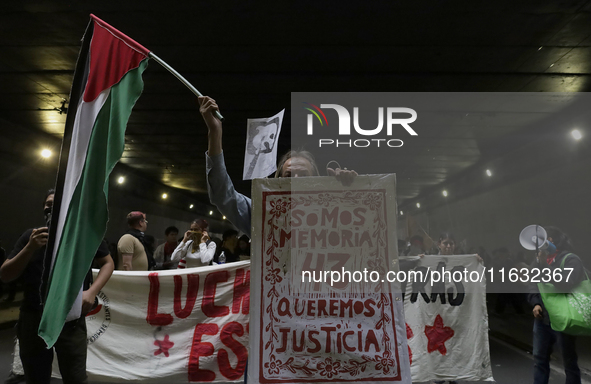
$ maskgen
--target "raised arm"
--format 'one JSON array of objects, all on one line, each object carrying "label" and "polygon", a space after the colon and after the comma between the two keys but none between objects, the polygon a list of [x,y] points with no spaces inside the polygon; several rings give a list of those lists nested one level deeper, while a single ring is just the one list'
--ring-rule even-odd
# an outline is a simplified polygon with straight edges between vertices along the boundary
[{"label": "raised arm", "polygon": [[[196,258],[200,259],[202,263],[207,264],[213,260],[215,253],[216,249],[216,245],[212,240],[208,245],[204,242],[199,244],[199,250],[195,253],[190,255],[192,258]],[[189,254],[186,256],[189,257]]]},{"label": "raised arm", "polygon": [[212,157],[222,153],[222,122],[214,116],[214,112],[220,110],[215,101],[215,100],[207,96],[197,98],[200,105],[200,111],[208,129],[208,154]]},{"label": "raised arm", "polygon": [[206,154],[206,171],[208,190],[211,203],[215,205],[221,213],[241,231],[250,236],[251,232],[251,199],[237,192],[227,172],[223,156],[222,143],[222,124],[218,119],[214,117],[213,112],[219,109],[214,100],[207,96],[199,97],[200,111],[208,128],[208,151]]},{"label": "raised arm", "polygon": [[0,277],[3,282],[8,283],[20,277],[26,268],[35,252],[36,251],[47,244],[48,238],[48,227],[43,227],[41,228],[33,229],[29,236],[27,231],[19,240],[14,250],[0,268]]},{"label": "raised arm", "polygon": [[[186,240],[188,241],[183,241],[179,243],[175,250],[173,252],[171,256],[171,261],[176,262],[180,261],[180,260],[186,256],[188,248],[192,245],[192,240]],[[186,235],[185,238],[187,237]]]}]

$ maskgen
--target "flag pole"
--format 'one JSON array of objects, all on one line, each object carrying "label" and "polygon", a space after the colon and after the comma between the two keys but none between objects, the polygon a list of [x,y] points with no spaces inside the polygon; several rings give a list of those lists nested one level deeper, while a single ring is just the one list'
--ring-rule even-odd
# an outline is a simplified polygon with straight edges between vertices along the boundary
[{"label": "flag pole", "polygon": [[[161,65],[171,73],[178,79],[198,97],[202,97],[203,95],[190,83],[179,73],[169,65],[152,52],[150,52],[148,56]],[[216,117],[222,122],[224,118],[218,111],[214,111]]]}]

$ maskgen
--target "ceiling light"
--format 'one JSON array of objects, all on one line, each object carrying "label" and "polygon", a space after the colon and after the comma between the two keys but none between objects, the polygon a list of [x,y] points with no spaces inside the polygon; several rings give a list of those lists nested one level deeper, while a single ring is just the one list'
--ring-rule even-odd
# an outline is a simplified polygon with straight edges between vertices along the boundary
[{"label": "ceiling light", "polygon": [[226,216],[223,216],[223,220],[226,220]]},{"label": "ceiling light", "polygon": [[165,193],[162,194],[162,199],[167,199],[168,195]]},{"label": "ceiling light", "polygon": [[213,211],[209,211],[209,214],[210,216],[213,215]]},{"label": "ceiling light", "polygon": [[420,208],[421,204],[420,206],[420,203],[417,202],[416,205],[417,208]]},{"label": "ceiling light", "polygon": [[445,190],[444,189],[442,193],[444,197],[447,197],[448,196],[448,192]]},{"label": "ceiling light", "polygon": [[491,177],[492,176],[492,172],[488,169],[486,171],[487,176]]},{"label": "ceiling light", "polygon": [[400,215],[402,216],[404,214],[403,211],[400,211]]},{"label": "ceiling light", "polygon": [[581,133],[578,129],[574,129],[571,133],[572,137],[576,140],[580,140],[582,138],[582,134]]},{"label": "ceiling light", "polygon": [[48,158],[51,157],[52,153],[51,150],[47,149],[43,149],[41,152],[41,156],[44,158]]},{"label": "ceiling light", "polygon": [[192,204],[188,207],[191,209],[195,206]]},{"label": "ceiling light", "polygon": [[126,179],[122,176],[120,176],[117,181],[119,185],[120,184],[123,184],[125,180]]}]

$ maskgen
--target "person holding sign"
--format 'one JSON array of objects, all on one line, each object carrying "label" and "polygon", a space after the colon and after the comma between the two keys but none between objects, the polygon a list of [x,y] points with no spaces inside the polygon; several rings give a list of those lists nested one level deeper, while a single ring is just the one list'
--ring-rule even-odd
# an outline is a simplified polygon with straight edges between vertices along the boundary
[{"label": "person holding sign", "polygon": [[[222,142],[222,122],[214,116],[220,110],[214,99],[206,96],[198,97],[201,113],[208,129],[208,150],[206,154],[206,175],[210,200],[218,209],[224,215],[241,231],[250,237],[251,233],[252,205],[251,199],[236,191],[226,169],[223,155]],[[311,154],[306,151],[292,151],[287,152],[278,163],[277,171],[274,177],[296,177],[319,176],[318,168]],[[357,175],[355,171],[338,168],[334,169],[327,168],[328,175],[335,176],[344,186],[351,185]],[[245,371],[245,384],[247,375]]]},{"label": "person holding sign", "polygon": [[[222,122],[213,114],[220,110],[214,99],[207,96],[197,97],[200,105],[200,111],[208,129],[208,150],[206,154],[206,173],[210,200],[237,228],[248,236],[251,236],[251,210],[252,204],[251,199],[237,192],[226,170],[223,154],[222,143]],[[310,152],[290,150],[279,161],[275,177],[296,177],[319,176],[318,168]],[[334,169],[326,168],[330,176],[334,176],[346,186],[351,184],[357,175],[356,171],[338,168]]]}]

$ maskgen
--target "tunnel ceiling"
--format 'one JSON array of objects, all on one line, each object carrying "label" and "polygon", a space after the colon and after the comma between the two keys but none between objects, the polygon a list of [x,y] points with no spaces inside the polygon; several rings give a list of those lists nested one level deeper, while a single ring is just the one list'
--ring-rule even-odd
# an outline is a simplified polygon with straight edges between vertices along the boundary
[{"label": "tunnel ceiling", "polygon": [[[29,163],[43,146],[58,150],[63,132],[70,87],[82,36],[92,12],[135,39],[172,65],[204,93],[216,98],[225,117],[224,149],[229,172],[240,191],[250,195],[250,183],[241,181],[244,154],[246,119],[271,116],[287,107],[281,139],[282,150],[290,146],[290,92],[366,91],[381,92],[582,92],[591,90],[591,4],[586,1],[500,1],[477,4],[469,1],[385,2],[300,2],[296,4],[224,1],[202,2],[98,1],[41,1],[2,2],[0,9],[0,160]],[[145,89],[134,110],[127,129],[124,154],[118,172],[132,171],[203,202],[208,202],[205,178],[206,129],[200,117],[195,97],[153,60],[144,75]],[[465,116],[436,124],[422,132],[420,142],[393,156],[401,203],[409,202],[464,175],[476,166],[496,161],[507,154],[507,145],[521,134],[531,134],[532,126],[568,103],[568,96],[558,97],[542,96],[544,108],[533,109],[516,125],[510,113],[491,115],[484,109],[465,111],[473,116],[468,124]],[[360,169],[361,174],[386,171],[381,163],[370,169]],[[518,152],[519,143],[509,149]]]}]

